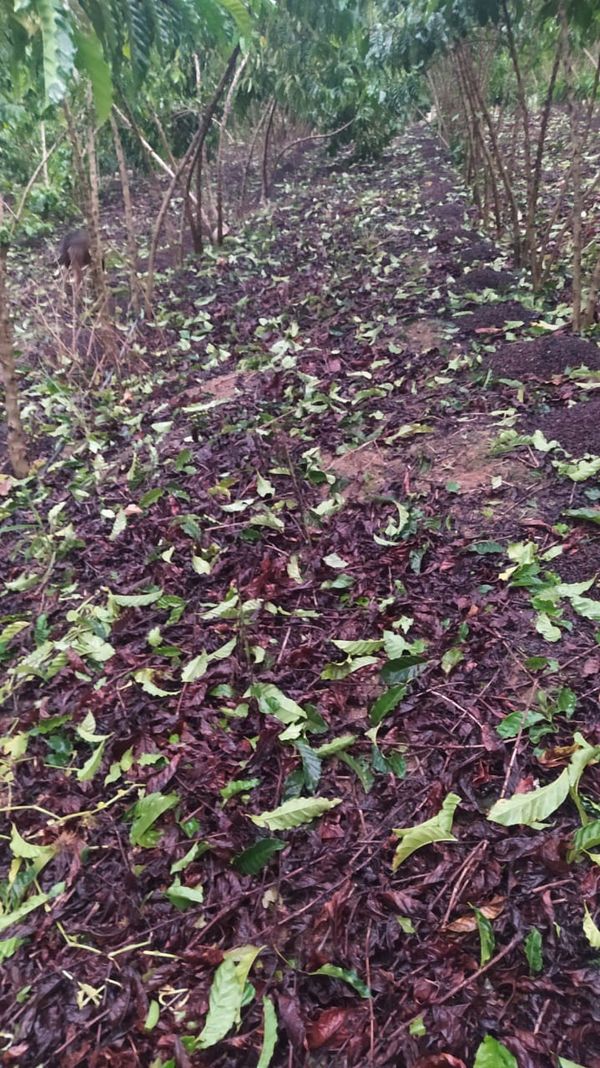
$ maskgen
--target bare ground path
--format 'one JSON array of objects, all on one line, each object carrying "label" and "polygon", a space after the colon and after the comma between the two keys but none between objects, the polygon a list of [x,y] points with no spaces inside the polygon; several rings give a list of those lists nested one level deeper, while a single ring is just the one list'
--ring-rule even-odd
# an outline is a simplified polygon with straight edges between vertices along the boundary
[{"label": "bare ground path", "polygon": [[[559,1055],[592,1068],[600,1065],[598,960],[584,932],[584,901],[594,914],[599,867],[572,846],[580,820],[598,818],[600,778],[593,763],[583,772],[578,809],[567,799],[541,829],[488,821],[493,802],[556,780],[572,755],[574,733],[599,744],[597,610],[594,586],[600,555],[595,525],[570,519],[564,511],[593,508],[600,491],[577,461],[600,450],[593,372],[600,367],[599,347],[550,330],[553,310],[536,307],[500,253],[477,229],[456,175],[428,133],[418,128],[379,164],[323,176],[258,220],[208,268],[187,270],[163,282],[158,318],[138,340],[138,359],[151,368],[82,402],[59,380],[30,383],[31,412],[56,450],[39,484],[5,487],[2,506],[0,644],[5,672],[1,1015],[6,1065],[256,1066],[263,1038],[263,997],[280,1020],[272,1066],[470,1066],[485,1034],[504,1042],[522,1068],[547,1068]],[[245,989],[241,1026],[204,1051],[209,990],[224,953],[251,945],[260,949]],[[426,842],[393,867],[399,829],[435,818],[449,794],[458,796],[450,841]],[[213,993],[213,1018],[228,1011],[222,990]]]}]

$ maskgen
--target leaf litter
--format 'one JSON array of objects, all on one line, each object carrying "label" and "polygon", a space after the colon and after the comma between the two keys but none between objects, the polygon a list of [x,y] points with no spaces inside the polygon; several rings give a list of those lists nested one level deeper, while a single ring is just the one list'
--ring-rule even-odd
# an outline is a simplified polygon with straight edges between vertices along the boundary
[{"label": "leaf litter", "polygon": [[[321,176],[228,245],[218,264],[189,268],[170,278],[161,295],[160,330],[142,327],[143,360],[154,368],[90,398],[85,424],[74,419],[71,391],[39,380],[30,387],[32,409],[56,438],[69,429],[74,451],[47,453],[43,480],[4,485],[0,507],[3,812],[0,1007],[8,1026],[6,1064],[271,1066],[500,1065],[597,1064],[598,942],[598,653],[594,585],[577,594],[577,561],[598,550],[598,530],[576,517],[598,499],[593,476],[574,482],[519,437],[540,426],[540,396],[520,385],[506,346],[519,354],[537,317],[520,303],[504,270],[495,281],[483,267],[502,258],[477,231],[447,230],[460,216],[430,211],[433,179],[449,201],[457,180],[419,128],[377,164]],[[474,306],[466,266],[480,285],[496,282],[504,300]],[[543,383],[543,402],[568,406],[564,380]],[[494,350],[512,375],[490,380],[481,356]],[[448,281],[449,256],[463,295]]]}]

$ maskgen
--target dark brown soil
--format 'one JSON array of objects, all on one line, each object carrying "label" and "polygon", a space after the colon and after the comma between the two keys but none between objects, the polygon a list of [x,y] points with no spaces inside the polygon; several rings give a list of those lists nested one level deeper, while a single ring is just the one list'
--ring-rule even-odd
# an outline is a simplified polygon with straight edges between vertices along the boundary
[{"label": "dark brown soil", "polygon": [[573,404],[572,406],[554,411],[540,418],[537,424],[548,440],[555,439],[572,455],[578,457],[588,454],[600,455],[600,397],[594,397],[587,401]]},{"label": "dark brown soil", "polygon": [[433,178],[424,183],[422,200],[424,204],[437,204],[448,196],[454,189],[454,184],[451,180],[444,178]]},{"label": "dark brown soil", "polygon": [[456,317],[455,323],[463,334],[489,330],[491,334],[503,331],[508,323],[519,322],[525,325],[535,320],[536,315],[517,301],[507,301],[496,303],[492,303],[475,308],[472,312]]},{"label": "dark brown soil", "polygon": [[483,263],[492,261],[498,257],[498,250],[488,241],[484,239],[480,239],[472,242],[457,250],[456,254],[458,261],[466,265],[479,262]]},{"label": "dark brown soil", "polygon": [[596,343],[560,333],[521,342],[510,343],[498,347],[495,352],[489,356],[488,362],[495,371],[503,376],[535,375],[540,378],[546,378],[550,375],[563,373],[567,370],[585,366],[593,370],[600,368],[600,347]]},{"label": "dark brown soil", "polygon": [[491,268],[482,267],[480,268],[475,268],[464,274],[461,279],[460,287],[461,291],[476,292],[486,289],[491,289],[503,293],[508,291],[515,283],[515,277],[510,271],[497,271]]},{"label": "dark brown soil", "polygon": [[465,216],[466,205],[461,202],[450,202],[443,204],[438,204],[434,209],[434,213],[437,218],[443,221],[450,220],[454,220],[462,222]]},{"label": "dark brown soil", "polygon": [[553,568],[561,577],[562,581],[573,582],[585,580],[600,575],[600,531],[590,523],[581,523],[581,536],[571,549],[553,562]]}]

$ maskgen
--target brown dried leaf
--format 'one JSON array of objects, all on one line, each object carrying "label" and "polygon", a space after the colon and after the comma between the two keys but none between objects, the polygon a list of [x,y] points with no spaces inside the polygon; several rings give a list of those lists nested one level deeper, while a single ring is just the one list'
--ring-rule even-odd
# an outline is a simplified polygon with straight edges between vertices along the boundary
[{"label": "brown dried leaf", "polygon": [[412,1068],[467,1068],[464,1061],[446,1052],[442,1052],[423,1056],[415,1061]]},{"label": "brown dried leaf", "polygon": [[323,1011],[312,1021],[308,1024],[306,1032],[307,1044],[310,1050],[316,1049],[326,1046],[330,1048],[341,1048],[354,1036],[361,1025],[364,1012],[352,1007],[332,1007]]},{"label": "brown dried leaf", "polygon": [[[472,933],[477,930],[477,921],[474,913],[469,913],[447,924],[446,929],[455,933],[461,934]],[[500,915],[504,908],[506,903],[506,898],[502,896],[497,896],[484,905],[479,908],[484,917],[491,921],[495,919]]]}]

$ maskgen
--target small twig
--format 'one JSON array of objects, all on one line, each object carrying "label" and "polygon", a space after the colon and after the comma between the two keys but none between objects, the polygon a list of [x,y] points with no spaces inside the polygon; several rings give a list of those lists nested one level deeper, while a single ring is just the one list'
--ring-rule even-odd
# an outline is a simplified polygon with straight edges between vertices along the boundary
[{"label": "small twig", "polygon": [[[369,1021],[369,1067],[373,1068],[374,1062],[374,1047],[375,1025],[373,1001],[372,993],[368,999]],[[371,992],[370,944],[372,922],[370,919],[367,930],[365,949],[365,961],[367,985]]]},{"label": "small twig", "polygon": [[463,714],[469,717],[476,725],[481,730],[482,725],[475,715],[466,708],[440,691],[435,689],[429,689],[427,692],[436,696],[445,701]]},{"label": "small twig", "polygon": [[521,935],[517,934],[513,938],[504,948],[489,961],[478,969],[472,975],[465,978],[448,991],[443,997],[430,1003],[432,1007],[443,1004],[450,1000],[468,986],[490,970],[512,951],[521,940]]},{"label": "small twig", "polygon": [[352,125],[354,121],[354,117],[340,127],[330,132],[322,134],[316,134],[297,139],[287,144],[279,153],[276,158],[272,168],[271,181],[271,186],[273,185],[277,169],[284,155],[293,148],[311,141],[321,141],[336,136]]},{"label": "small twig", "polygon": [[27,201],[29,194],[39,175],[58,146],[65,137],[64,132],[57,137],[53,145],[45,153],[37,166],[33,172],[24,190],[16,210],[13,214],[15,218],[15,224],[19,223]]},{"label": "small twig", "polygon": [[460,874],[456,880],[442,923],[443,928],[447,924],[457,901],[463,889],[464,885],[476,863],[478,863],[482,854],[487,850],[488,843],[485,841],[479,843],[474,848],[464,862]]},{"label": "small twig", "polygon": [[529,699],[526,707],[523,712],[519,729],[508,765],[499,799],[503,799],[507,790],[525,726],[528,714],[538,689],[538,683],[536,680],[532,687]]},{"label": "small twig", "polygon": [[307,521],[305,500],[297,477],[295,468],[291,458],[287,441],[284,444],[284,451],[300,509],[301,521],[302,528],[307,542],[310,543],[310,534]]},{"label": "small twig", "polygon": [[534,1025],[533,1035],[537,1035],[540,1031],[543,1019],[546,1013],[551,1002],[551,998],[547,998],[544,1002],[540,1011],[537,1018],[535,1026]]},{"label": "small twig", "polygon": [[[428,1008],[432,1009],[449,1001],[467,987],[480,978],[494,967],[505,957],[510,953],[521,940],[521,935],[516,934],[510,942],[489,961],[469,976],[464,978],[439,999],[435,999],[428,1003]],[[391,1041],[407,1030],[414,1019],[414,1015],[397,1026],[391,1036],[386,1039],[386,1045],[388,1049]],[[381,1049],[382,1038],[378,1042]]]}]

